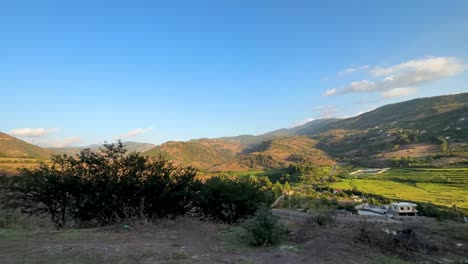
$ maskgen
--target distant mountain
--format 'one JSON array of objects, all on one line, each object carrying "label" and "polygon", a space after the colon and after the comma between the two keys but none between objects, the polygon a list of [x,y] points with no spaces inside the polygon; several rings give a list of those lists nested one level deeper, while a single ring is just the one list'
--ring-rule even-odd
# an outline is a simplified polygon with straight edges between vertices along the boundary
[{"label": "distant mountain", "polygon": [[[192,140],[188,142],[172,142],[166,143],[144,153],[150,156],[162,155],[182,165],[190,165],[209,170],[235,170],[258,169],[281,167],[301,161],[324,165],[332,162],[330,156],[338,159],[349,160],[360,160],[363,164],[384,166],[388,160],[404,156],[422,157],[442,153],[441,145],[444,141],[448,143],[452,158],[446,161],[468,162],[465,154],[468,150],[468,93],[457,94],[416,99],[404,102],[386,105],[358,116],[344,119],[338,119],[332,118],[315,120],[300,126],[281,129],[256,136],[252,135],[244,135],[211,139]],[[322,162],[316,157],[322,157]]]},{"label": "distant mountain", "polygon": [[34,145],[4,133],[0,132],[0,157],[28,158],[41,159],[48,159],[52,153],[50,151]]},{"label": "distant mountain", "polygon": [[[48,148],[48,150],[56,154],[63,154],[74,155],[87,148],[88,148],[94,151],[97,151],[104,145],[100,144],[93,144],[88,146],[76,147],[52,148]],[[155,147],[156,145],[148,143],[143,143],[127,141],[128,142],[122,142],[129,153],[134,152],[143,152],[151,149]]]}]

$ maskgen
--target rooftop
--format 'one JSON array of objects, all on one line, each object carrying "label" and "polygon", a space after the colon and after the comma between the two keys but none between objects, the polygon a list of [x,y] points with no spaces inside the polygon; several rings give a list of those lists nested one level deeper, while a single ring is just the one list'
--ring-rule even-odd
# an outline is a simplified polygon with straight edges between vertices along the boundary
[{"label": "rooftop", "polygon": [[403,206],[412,206],[416,207],[418,205],[413,203],[407,202],[399,202],[397,203],[392,203],[392,205]]}]

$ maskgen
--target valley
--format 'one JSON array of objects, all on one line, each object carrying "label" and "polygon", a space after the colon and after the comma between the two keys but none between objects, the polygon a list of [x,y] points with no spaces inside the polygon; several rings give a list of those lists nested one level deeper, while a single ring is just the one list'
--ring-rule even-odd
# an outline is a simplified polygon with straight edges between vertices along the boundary
[{"label": "valley", "polygon": [[[277,181],[283,183],[287,181],[296,189],[308,184],[327,186],[332,189],[357,190],[391,199],[430,203],[447,208],[455,206],[468,211],[468,132],[468,93],[416,99],[400,103],[387,105],[351,118],[341,119],[332,118],[315,120],[293,128],[281,129],[260,135],[246,135],[208,139],[195,139],[185,142],[171,141],[157,146],[149,143],[123,142],[128,152],[141,152],[144,156],[167,159],[178,166],[191,166],[198,169],[198,177],[205,179],[218,175],[268,177],[273,183]],[[17,175],[20,167],[32,168],[42,162],[48,163],[51,154],[65,154],[74,156],[86,148],[98,152],[101,145],[97,144],[83,147],[53,148],[43,149],[1,132],[0,137],[0,174]],[[366,167],[392,167],[388,172],[374,175],[348,175],[353,170]],[[340,163],[336,171],[331,172],[333,167]]]}]

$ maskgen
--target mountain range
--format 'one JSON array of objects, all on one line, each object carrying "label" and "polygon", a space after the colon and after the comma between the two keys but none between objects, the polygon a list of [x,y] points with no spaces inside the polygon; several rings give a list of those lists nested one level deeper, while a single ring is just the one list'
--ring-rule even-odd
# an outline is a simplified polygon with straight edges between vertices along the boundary
[{"label": "mountain range", "polygon": [[[65,154],[72,155],[77,154],[81,151],[85,149],[90,149],[93,151],[100,151],[98,150],[104,146],[101,144],[92,144],[92,145],[77,147],[73,147],[51,148],[47,148],[47,150],[57,154]],[[122,142],[126,149],[129,153],[134,152],[144,152],[151,149],[155,147],[156,145],[149,143],[143,143],[128,141],[124,141],[126,142]]]},{"label": "mountain range", "polygon": [[[244,135],[211,139],[196,139],[184,142],[171,141],[157,146],[148,143],[124,142],[129,152],[137,151],[151,157],[164,156],[179,165],[191,165],[210,172],[229,171],[262,170],[286,167],[292,164],[314,164],[318,166],[334,164],[337,160],[354,161],[367,165],[385,165],[390,160],[401,157],[425,157],[450,151],[450,155],[443,155],[447,162],[467,162],[468,120],[468,93],[457,94],[416,99],[404,102],[386,105],[354,117],[341,119],[333,118],[314,120],[300,126],[275,130],[261,135]],[[100,145],[92,145],[85,147],[53,148],[43,149],[0,132],[0,157],[48,158],[52,153],[65,154],[75,154],[85,148],[99,149]]]}]

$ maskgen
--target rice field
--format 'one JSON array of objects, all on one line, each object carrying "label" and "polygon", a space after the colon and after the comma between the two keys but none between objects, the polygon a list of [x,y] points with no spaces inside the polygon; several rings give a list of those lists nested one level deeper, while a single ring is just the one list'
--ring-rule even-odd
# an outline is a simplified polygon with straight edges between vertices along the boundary
[{"label": "rice field", "polygon": [[455,205],[460,208],[468,209],[468,168],[438,169],[430,169],[392,169],[385,173],[374,175],[369,175],[349,176],[349,178],[341,180],[332,184],[332,188],[349,189],[357,188],[362,191],[380,195],[397,200],[405,200],[419,202],[429,202],[438,205],[451,207]]}]

